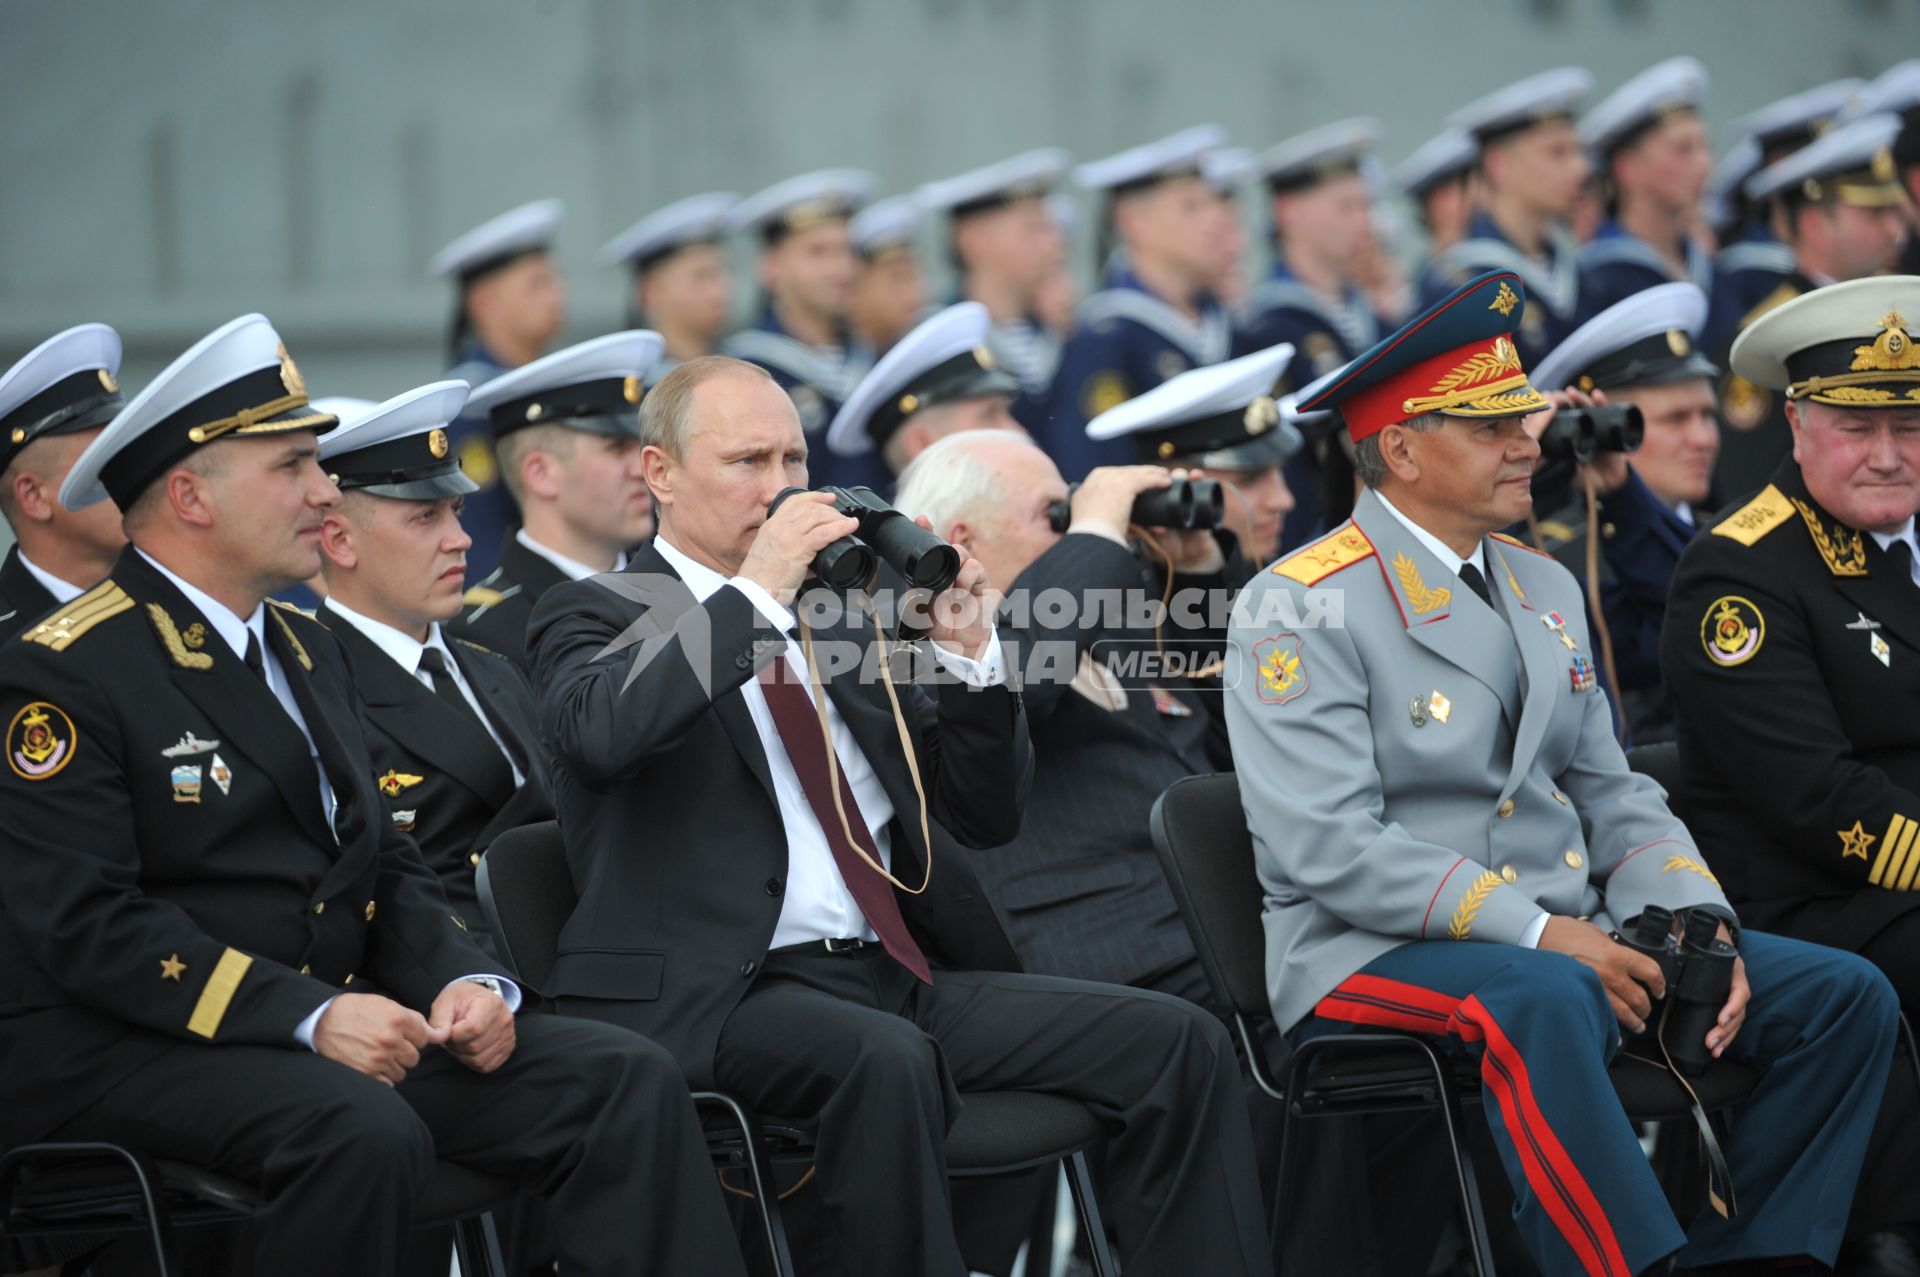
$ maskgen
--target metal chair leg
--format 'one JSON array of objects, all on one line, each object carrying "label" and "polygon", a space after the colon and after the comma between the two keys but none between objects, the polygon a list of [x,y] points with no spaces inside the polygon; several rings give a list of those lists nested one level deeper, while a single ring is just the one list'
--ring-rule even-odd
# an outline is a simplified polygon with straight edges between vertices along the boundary
[{"label": "metal chair leg", "polygon": [[754,1204],[776,1277],[794,1277],[795,1269],[777,1194],[765,1156],[764,1134],[756,1116],[730,1096],[720,1092],[696,1092],[693,1097],[696,1103],[715,1106],[725,1110],[741,1134],[745,1167],[752,1187]]},{"label": "metal chair leg", "polygon": [[1084,1152],[1076,1152],[1065,1160],[1068,1181],[1082,1229],[1086,1237],[1095,1277],[1118,1277],[1118,1272],[1109,1247],[1102,1218],[1095,1198],[1090,1171]]},{"label": "metal chair leg", "polygon": [[125,1163],[140,1197],[149,1246],[156,1266],[156,1277],[170,1277],[177,1265],[171,1221],[162,1203],[159,1191],[160,1176],[150,1159],[138,1151],[107,1143],[78,1142],[58,1145],[23,1145],[0,1156],[0,1221],[11,1213],[14,1192],[21,1169],[33,1161],[96,1156],[120,1160]]},{"label": "metal chair leg", "polygon": [[458,1219],[453,1226],[454,1249],[462,1277],[508,1277],[508,1272],[499,1243],[492,1211]]},{"label": "metal chair leg", "polygon": [[1434,1074],[1440,1110],[1455,1168],[1462,1212],[1462,1224],[1467,1245],[1477,1273],[1482,1277],[1495,1277],[1488,1233],[1470,1150],[1463,1143],[1462,1135],[1464,1127],[1457,1097],[1445,1062],[1428,1042],[1412,1037],[1413,1042],[1421,1048]]}]

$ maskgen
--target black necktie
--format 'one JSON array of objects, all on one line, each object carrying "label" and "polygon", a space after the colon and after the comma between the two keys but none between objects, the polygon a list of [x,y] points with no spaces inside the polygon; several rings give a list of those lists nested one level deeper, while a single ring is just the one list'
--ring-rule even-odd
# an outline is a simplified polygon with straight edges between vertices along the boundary
[{"label": "black necktie", "polygon": [[1894,541],[1887,547],[1886,552],[1890,571],[1896,579],[1903,580],[1912,583],[1912,551],[1908,542],[1903,539]]},{"label": "black necktie", "polygon": [[1463,563],[1459,573],[1461,580],[1485,603],[1491,606],[1489,587],[1480,570],[1473,563]]},{"label": "black necktie", "polygon": [[418,667],[426,673],[437,697],[459,713],[465,720],[479,724],[478,715],[461,691],[440,649],[430,646],[423,648]]},{"label": "black necktie", "polygon": [[249,628],[247,646],[243,659],[248,668],[265,683],[266,679],[262,648],[256,635]]}]

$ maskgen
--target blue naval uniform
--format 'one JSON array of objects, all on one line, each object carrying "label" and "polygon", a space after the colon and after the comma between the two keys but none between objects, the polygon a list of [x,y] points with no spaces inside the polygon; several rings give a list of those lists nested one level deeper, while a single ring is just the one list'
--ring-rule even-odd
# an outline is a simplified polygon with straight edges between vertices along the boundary
[{"label": "blue naval uniform", "polygon": [[[1010,405],[1010,413],[1030,433],[1038,433],[1045,424],[1050,401],[1050,394],[1061,357],[1061,342],[1031,315],[1012,322],[994,321],[990,326],[986,343],[998,366],[1014,378],[1020,386]],[[954,302],[970,300],[963,296],[956,296]]]},{"label": "blue naval uniform", "polygon": [[769,306],[753,326],[736,332],[722,343],[722,352],[765,368],[793,401],[809,445],[809,481],[815,486],[866,486],[885,492],[892,481],[877,450],[853,457],[837,456],[826,447],[825,432],[847,397],[871,368],[871,360],[845,346],[817,347],[806,344],[786,332]]},{"label": "blue naval uniform", "polygon": [[1722,368],[1727,367],[1725,357],[1739,331],[1740,322],[1773,293],[1798,266],[1792,249],[1775,237],[1762,222],[1749,222],[1721,249],[1714,270],[1707,327],[1699,345]]},{"label": "blue naval uniform", "polygon": [[1086,438],[1085,424],[1099,413],[1194,368],[1220,362],[1231,355],[1232,327],[1228,312],[1210,297],[1203,300],[1196,320],[1148,290],[1130,270],[1118,269],[1110,276],[1111,284],[1087,297],[1079,307],[1075,329],[1065,343],[1051,392],[1048,416],[1036,437],[1068,481],[1077,481],[1097,466],[1137,464],[1135,446],[1125,438],[1097,441]]},{"label": "blue naval uniform", "polygon": [[1711,298],[1713,290],[1714,264],[1711,256],[1689,237],[1683,244],[1686,275],[1674,276],[1666,259],[1653,244],[1627,231],[1610,217],[1601,223],[1593,238],[1580,250],[1580,305],[1583,316],[1590,317],[1631,296],[1656,285],[1671,282],[1692,282]]},{"label": "blue naval uniform", "polygon": [[[491,426],[484,414],[461,416],[448,426],[449,442],[467,477],[479,485],[479,490],[466,496],[460,522],[473,541],[467,556],[469,579],[476,579],[494,570],[504,544],[521,519],[515,502],[500,478]],[[465,380],[473,390],[509,370],[477,340],[466,347],[446,377]]]},{"label": "blue naval uniform", "polygon": [[[1234,354],[1240,357],[1284,342],[1294,345],[1295,353],[1288,380],[1296,386],[1304,385],[1342,365],[1374,345],[1386,332],[1362,290],[1350,288],[1342,300],[1334,303],[1305,285],[1281,262],[1276,263],[1270,276],[1255,288],[1248,300],[1249,317],[1234,336]],[[1287,552],[1322,532],[1325,524],[1320,458],[1313,447],[1303,447],[1284,464],[1284,475],[1296,503],[1283,522],[1280,551]]]},{"label": "blue naval uniform", "polygon": [[1435,305],[1473,277],[1492,271],[1513,271],[1526,286],[1525,310],[1513,340],[1525,366],[1532,367],[1572,332],[1585,317],[1581,309],[1579,249],[1570,235],[1556,227],[1549,230],[1547,262],[1543,263],[1516,248],[1484,210],[1476,213],[1465,237],[1435,256],[1422,274],[1419,284],[1416,311]]}]

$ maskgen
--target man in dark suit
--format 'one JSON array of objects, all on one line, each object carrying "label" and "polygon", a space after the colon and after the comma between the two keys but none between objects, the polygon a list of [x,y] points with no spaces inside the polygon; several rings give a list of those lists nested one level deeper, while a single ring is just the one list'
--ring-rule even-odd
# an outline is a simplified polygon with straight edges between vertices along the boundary
[{"label": "man in dark suit", "polygon": [[588,340],[497,377],[472,394],[465,407],[466,417],[484,416],[491,424],[502,474],[520,509],[523,524],[502,546],[499,565],[465,593],[466,610],[452,629],[527,668],[527,622],[539,597],[556,584],[625,566],[627,550],[653,533],[652,503],[640,475],[637,412],[647,375],[664,348],[657,332],[634,330]]},{"label": "man in dark suit", "polygon": [[516,1179],[551,1203],[568,1272],[742,1272],[694,1112],[670,1057],[634,1035],[542,1016],[515,1022],[520,992],[478,948],[412,844],[386,816],[359,721],[349,664],[328,631],[265,596],[318,571],[320,522],[339,494],[316,463],[315,435],[336,421],[310,409],[301,376],[265,318],[248,314],[201,340],[124,409],[75,463],[60,493],[69,508],[114,498],[133,540],[102,584],[9,642],[0,672],[7,766],[0,774],[0,910],[0,1146],[42,1139],[108,1140],[203,1164],[259,1187],[263,1200],[225,1268],[251,1274],[393,1273],[416,1199],[440,1158]]},{"label": "man in dark suit", "polygon": [[82,511],[69,511],[58,501],[58,490],[74,461],[124,403],[116,380],[122,348],[118,334],[104,324],[83,324],[48,339],[0,376],[0,511],[17,541],[0,561],[0,641],[4,641],[57,606],[71,601],[105,576],[126,541],[117,510],[108,501]]},{"label": "man in dark suit", "polygon": [[539,745],[531,689],[512,662],[476,644],[444,636],[441,626],[458,612],[468,537],[459,522],[463,500],[475,487],[448,448],[447,428],[467,396],[463,383],[441,382],[398,396],[330,435],[321,446],[321,462],[343,494],[321,528],[328,596],[315,615],[348,652],[365,709],[373,768],[392,824],[411,835],[479,942],[489,942],[473,921],[480,916],[474,874],[482,853],[499,833],[553,816],[544,754]]},{"label": "man in dark suit", "polygon": [[970,559],[929,613],[938,687],[882,680],[893,653],[864,615],[802,585],[817,551],[856,528],[818,494],[794,495],[769,514],[775,496],[807,482],[806,443],[791,402],[764,370],[719,356],[683,364],[651,391],[643,415],[647,479],[662,509],[661,532],[626,573],[557,587],[539,604],[530,633],[544,734],[554,748],[555,793],[582,902],[563,933],[551,987],[562,1009],[638,1028],[670,1046],[695,1084],[718,1084],[763,1109],[817,1122],[821,1264],[840,1274],[963,1274],[946,1188],[944,1138],[967,1089],[1049,1090],[1087,1101],[1111,1126],[1113,1217],[1131,1274],[1267,1271],[1252,1148],[1231,1047],[1217,1019],[1164,995],[1022,974],[957,841],[974,847],[1002,844],[1017,834],[1031,763],[1019,697],[1006,683],[982,567]]}]

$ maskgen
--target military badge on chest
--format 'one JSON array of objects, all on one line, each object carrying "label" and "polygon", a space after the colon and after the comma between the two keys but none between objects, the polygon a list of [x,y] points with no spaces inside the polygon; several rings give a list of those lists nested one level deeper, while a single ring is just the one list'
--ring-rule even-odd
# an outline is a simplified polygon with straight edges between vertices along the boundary
[{"label": "military badge on chest", "polygon": [[1857,620],[1846,624],[1845,629],[1863,631],[1867,634],[1870,654],[1885,667],[1890,668],[1891,647],[1877,631],[1881,628],[1880,623],[1865,617],[1864,612],[1857,612]]},{"label": "military badge on chest", "polygon": [[1571,689],[1575,694],[1591,693],[1597,689],[1598,684],[1596,668],[1591,658],[1579,651],[1577,641],[1567,632],[1564,620],[1557,611],[1549,611],[1541,617],[1542,623],[1571,653],[1569,670]]}]

